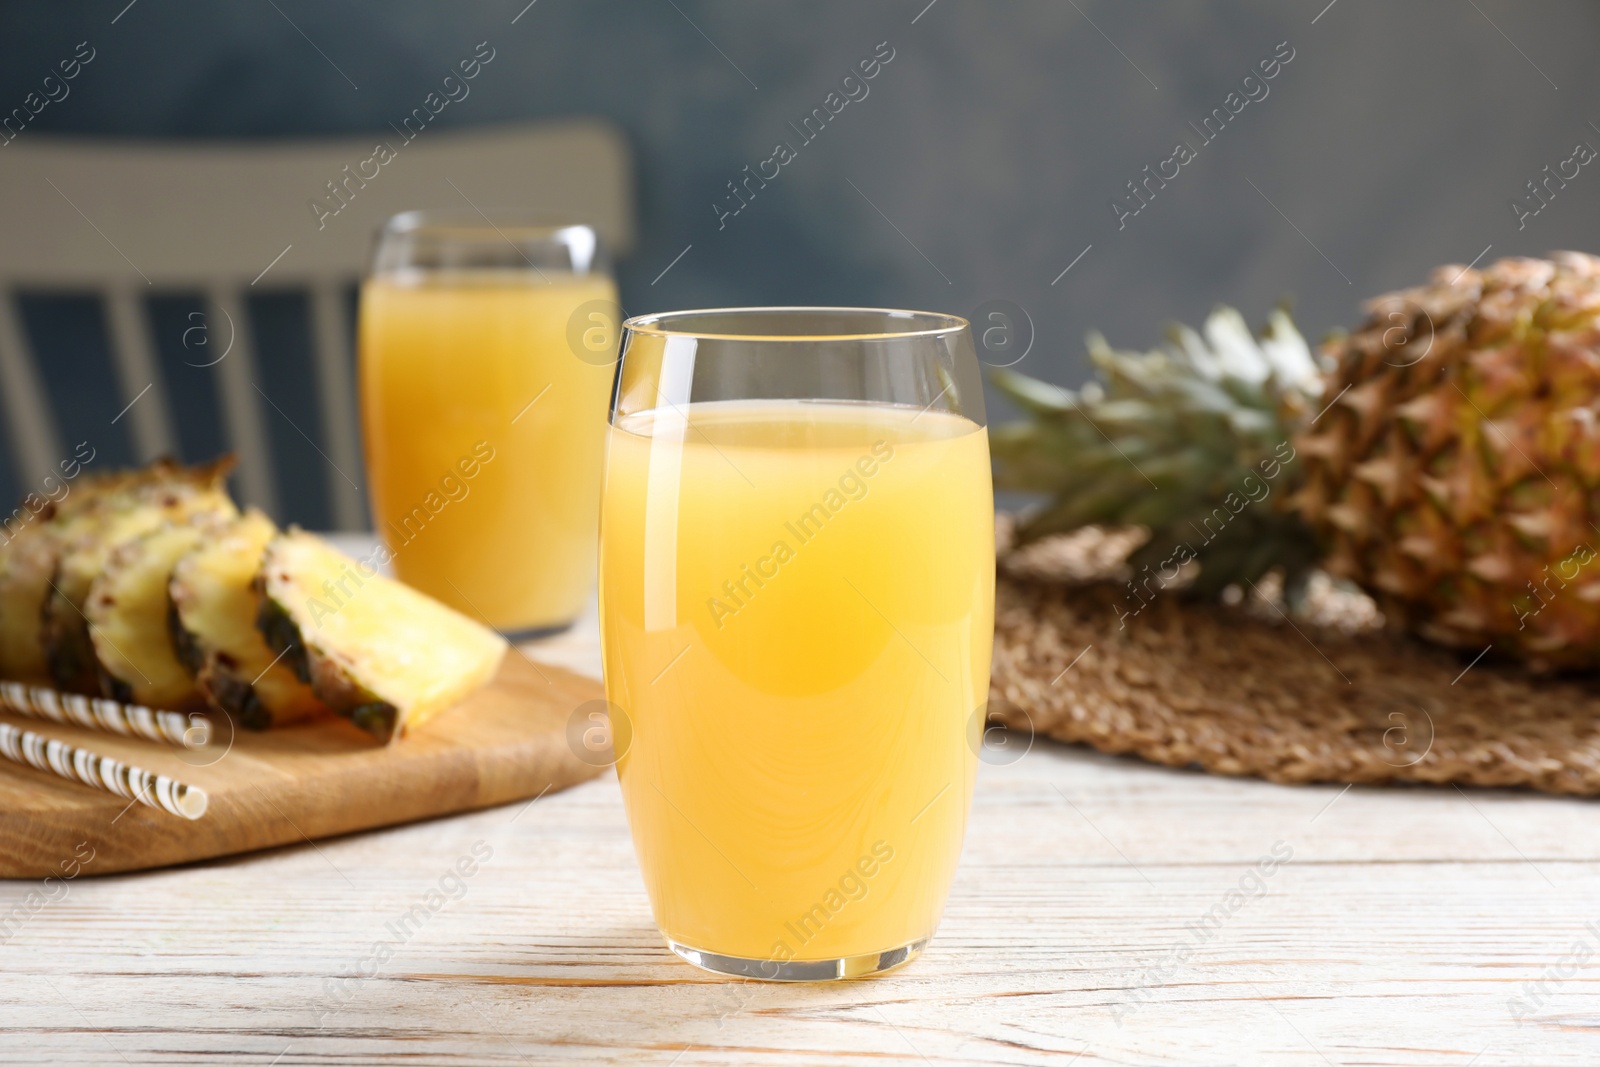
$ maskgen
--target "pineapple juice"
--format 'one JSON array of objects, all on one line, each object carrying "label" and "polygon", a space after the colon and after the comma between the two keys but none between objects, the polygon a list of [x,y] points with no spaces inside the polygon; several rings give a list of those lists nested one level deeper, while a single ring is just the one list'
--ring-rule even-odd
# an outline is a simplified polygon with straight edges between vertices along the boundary
[{"label": "pineapple juice", "polygon": [[360,322],[360,373],[365,446],[375,525],[388,542],[399,579],[500,630],[536,629],[566,624],[579,614],[594,584],[599,488],[612,364],[578,358],[569,340],[569,323],[584,303],[617,300],[613,284],[607,276],[484,270],[436,276],[416,271],[377,275],[363,287]]},{"label": "pineapple juice", "polygon": [[974,715],[987,699],[993,620],[993,516],[986,431],[960,416],[881,404],[730,400],[620,417],[609,434],[601,551],[601,610],[607,694],[617,717],[618,767],[631,827],[657,921],[669,939],[692,948],[751,959],[826,960],[896,948],[932,935],[960,851],[975,769]]}]

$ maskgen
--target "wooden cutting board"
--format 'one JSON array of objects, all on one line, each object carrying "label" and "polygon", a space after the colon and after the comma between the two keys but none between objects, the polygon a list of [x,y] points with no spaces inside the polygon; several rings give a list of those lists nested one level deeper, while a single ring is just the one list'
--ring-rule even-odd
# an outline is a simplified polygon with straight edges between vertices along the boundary
[{"label": "wooden cutting board", "polygon": [[581,759],[567,739],[576,708],[604,697],[600,682],[509,653],[494,683],[391,746],[378,746],[368,735],[343,721],[331,720],[263,732],[231,731],[222,719],[215,748],[201,754],[154,742],[0,713],[1,720],[205,789],[211,802],[203,817],[193,821],[27,767],[0,760],[0,878],[56,876],[77,857],[93,856],[80,873],[96,875],[163,866],[304,841],[533,798],[599,775],[605,766]]}]

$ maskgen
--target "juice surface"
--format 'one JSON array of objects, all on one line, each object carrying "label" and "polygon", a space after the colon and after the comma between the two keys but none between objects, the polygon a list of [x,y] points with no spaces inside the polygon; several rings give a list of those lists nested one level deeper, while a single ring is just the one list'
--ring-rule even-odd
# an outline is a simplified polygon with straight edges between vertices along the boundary
[{"label": "juice surface", "polygon": [[883,951],[930,936],[938,921],[960,850],[976,765],[974,716],[986,701],[993,627],[993,510],[986,431],[960,416],[892,406],[842,402],[744,401],[707,403],[621,418],[610,432],[601,553],[602,627],[608,698],[628,721],[617,728],[618,768],[636,846],[659,926],[670,939],[693,948],[752,959],[821,960]]},{"label": "juice surface", "polygon": [[414,272],[376,276],[363,287],[360,322],[360,373],[365,447],[375,524],[391,549],[399,579],[503,631],[561,625],[579,615],[594,582],[599,490],[612,366],[578,358],[569,341],[569,320],[585,302],[616,300],[613,283],[605,276],[548,272],[486,271],[436,276]]}]

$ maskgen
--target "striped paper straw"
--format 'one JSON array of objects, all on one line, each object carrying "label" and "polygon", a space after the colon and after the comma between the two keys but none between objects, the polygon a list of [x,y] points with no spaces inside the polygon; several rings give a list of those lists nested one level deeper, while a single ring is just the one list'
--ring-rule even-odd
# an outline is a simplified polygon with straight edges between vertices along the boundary
[{"label": "striped paper straw", "polygon": [[211,735],[211,721],[203,716],[153,710],[145,706],[125,704],[113,700],[59,692],[49,688],[12,682],[0,682],[0,707],[31,718],[181,745],[185,747],[204,747]]},{"label": "striped paper straw", "polygon": [[12,761],[133,800],[191,820],[199,819],[208,807],[208,796],[203,790],[37,733],[0,722],[0,753]]}]

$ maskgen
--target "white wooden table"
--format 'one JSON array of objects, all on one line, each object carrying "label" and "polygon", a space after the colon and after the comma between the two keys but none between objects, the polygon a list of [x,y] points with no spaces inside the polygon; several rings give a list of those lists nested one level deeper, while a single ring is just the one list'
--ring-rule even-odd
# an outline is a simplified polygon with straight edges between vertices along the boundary
[{"label": "white wooden table", "polygon": [[[921,960],[884,978],[824,986],[777,986],[717,979],[676,960],[654,930],[613,775],[528,804],[160,872],[74,881],[0,948],[0,1063],[508,1064],[589,1063],[726,1064],[1242,1064],[1591,1065],[1600,1063],[1600,807],[1591,802],[1451,789],[1294,788],[1153,767],[1039,741],[1020,760],[983,766],[961,868],[940,933]],[[433,918],[398,941],[388,929],[472,849],[493,854]],[[593,618],[533,654],[594,673],[599,667]],[[39,886],[0,882],[0,914]],[[1248,874],[1275,849],[1291,858],[1268,876]]]}]

